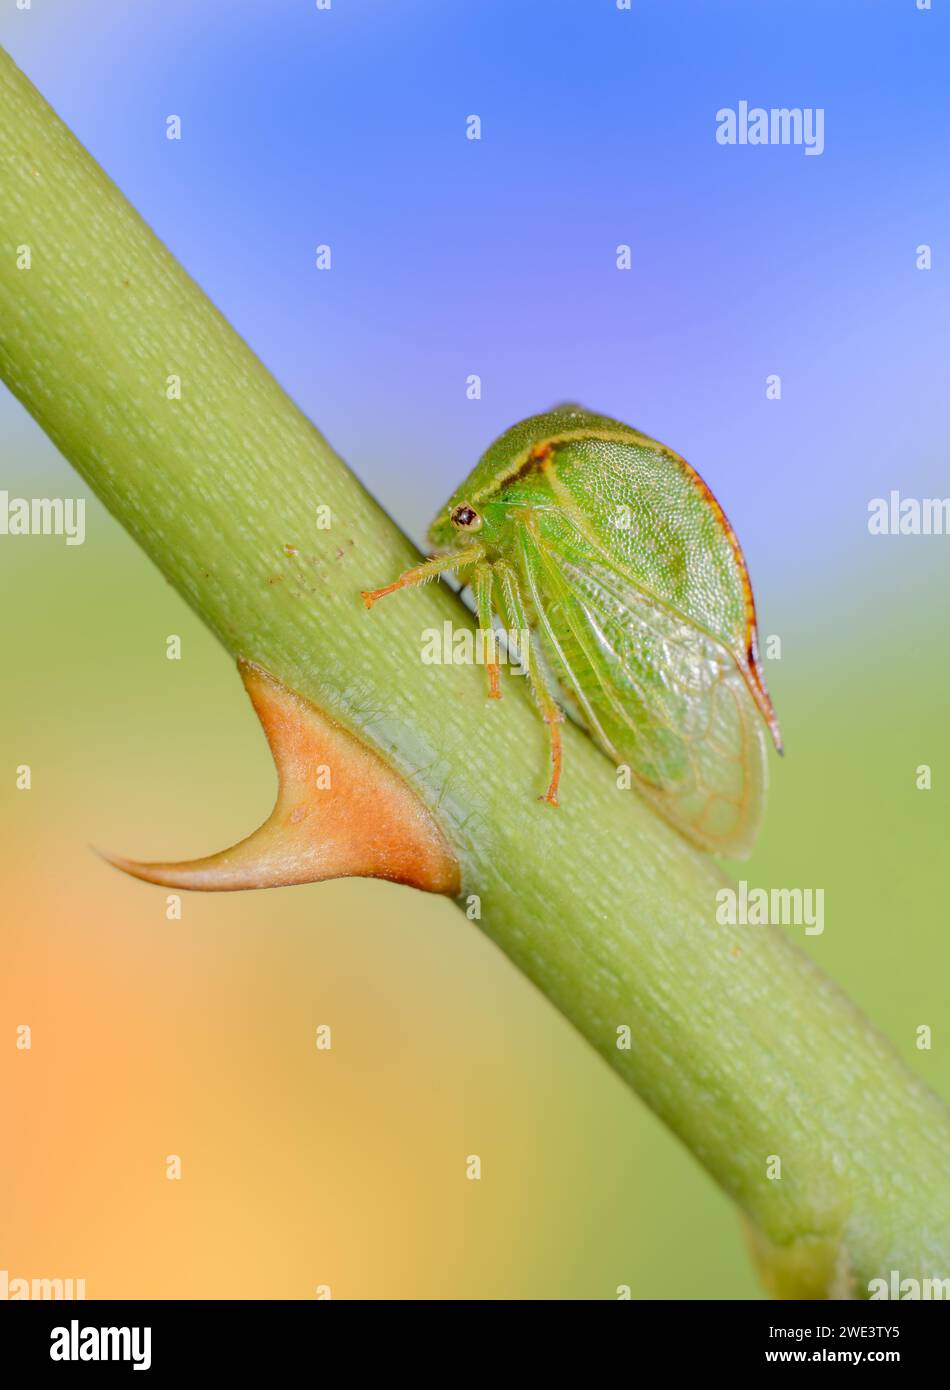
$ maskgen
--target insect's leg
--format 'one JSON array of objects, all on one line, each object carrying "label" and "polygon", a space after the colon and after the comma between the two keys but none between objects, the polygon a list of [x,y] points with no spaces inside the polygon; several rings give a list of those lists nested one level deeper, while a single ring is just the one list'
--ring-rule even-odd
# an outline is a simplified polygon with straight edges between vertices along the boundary
[{"label": "insect's leg", "polygon": [[385,587],[372,591],[363,591],[361,596],[368,610],[379,599],[399,589],[425,583],[442,573],[467,567],[480,561],[484,555],[484,551],[480,544],[469,548],[433,558],[403,573],[397,580]]},{"label": "insect's leg", "polygon": [[548,727],[550,740],[552,769],[550,784],[542,800],[554,806],[558,805],[558,789],[562,765],[562,744],[559,726],[564,717],[558,706],[539,663],[531,660],[527,645],[530,640],[528,621],[516,573],[506,562],[498,562],[494,567],[496,577],[501,589],[503,607],[509,630],[516,630],[525,635],[527,644],[521,651],[522,663],[526,666],[529,682],[545,723]]},{"label": "insect's leg", "polygon": [[499,684],[500,668],[496,653],[497,649],[497,635],[493,624],[491,599],[492,595],[492,568],[489,564],[481,563],[476,566],[471,582],[475,598],[478,623],[479,628],[487,647],[486,655],[494,658],[486,661],[489,678],[489,698],[496,699],[502,698]]}]

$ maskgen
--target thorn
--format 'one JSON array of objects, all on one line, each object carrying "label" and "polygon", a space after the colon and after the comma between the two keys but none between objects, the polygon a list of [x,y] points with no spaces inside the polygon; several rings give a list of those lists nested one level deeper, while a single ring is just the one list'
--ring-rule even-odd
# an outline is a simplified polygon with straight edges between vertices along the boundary
[{"label": "thorn", "polygon": [[454,894],[459,891],[459,866],[435,818],[403,777],[366,744],[252,662],[239,661],[239,670],[273,753],[280,787],[272,814],[258,830],[234,846],[211,856],[180,863],[144,863],[97,850],[112,865],[140,880],[173,888],[218,891],[284,886],[347,877],[378,877],[439,893]]}]

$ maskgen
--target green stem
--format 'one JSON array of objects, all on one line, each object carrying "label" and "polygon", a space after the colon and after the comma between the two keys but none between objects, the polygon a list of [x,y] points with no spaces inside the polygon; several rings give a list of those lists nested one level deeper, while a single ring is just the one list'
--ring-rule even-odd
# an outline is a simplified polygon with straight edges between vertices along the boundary
[{"label": "green stem", "polygon": [[[383,751],[436,813],[463,866],[463,905],[478,894],[482,927],[673,1130],[748,1214],[772,1281],[789,1293],[867,1292],[867,1280],[897,1268],[904,1276],[931,1276],[950,1266],[949,1115],[846,998],[776,929],[717,926],[718,867],[667,828],[633,793],[617,790],[614,769],[572,725],[566,729],[563,805],[557,813],[533,800],[545,773],[546,735],[518,679],[506,679],[502,703],[487,704],[481,669],[421,664],[421,630],[469,620],[456,597],[435,584],[365,613],[358,591],[384,582],[416,559],[411,546],[5,54],[0,59],[0,369],[11,390],[233,655],[254,660]],[[333,526],[317,528],[317,506],[329,507]],[[29,246],[30,269],[17,268],[17,247]],[[766,1176],[771,1155],[781,1158],[781,1179]],[[172,376],[180,378],[180,399],[168,399]],[[630,1027],[631,1046],[617,1046],[622,1028]]]}]

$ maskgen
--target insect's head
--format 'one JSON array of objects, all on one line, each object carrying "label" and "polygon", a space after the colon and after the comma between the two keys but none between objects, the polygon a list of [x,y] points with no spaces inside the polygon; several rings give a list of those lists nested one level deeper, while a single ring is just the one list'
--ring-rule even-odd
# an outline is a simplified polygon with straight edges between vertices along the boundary
[{"label": "insect's head", "polygon": [[563,404],[544,414],[531,417],[508,429],[491,444],[436,517],[429,531],[429,541],[436,553],[444,553],[465,547],[482,546],[490,558],[493,550],[502,550],[510,539],[511,519],[508,490],[511,480],[519,475],[528,461],[549,441],[567,431],[578,432],[587,421],[594,426],[616,426],[616,422],[592,415],[574,404]]}]

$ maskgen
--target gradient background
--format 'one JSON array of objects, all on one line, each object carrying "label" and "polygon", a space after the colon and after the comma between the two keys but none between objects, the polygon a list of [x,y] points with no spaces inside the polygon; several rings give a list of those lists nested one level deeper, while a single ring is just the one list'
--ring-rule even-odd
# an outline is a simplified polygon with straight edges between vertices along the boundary
[{"label": "gradient background", "polygon": [[[421,542],[430,515],[492,438],[515,419],[569,397],[625,419],[683,451],[713,487],[741,535],[758,593],[761,635],[780,634],[783,656],[766,667],[787,740],[759,849],[744,873],[752,884],[826,888],[826,931],[806,947],[853,993],[923,1077],[950,1094],[948,850],[950,537],[869,537],[867,501],[894,488],[913,496],[948,495],[949,6],[919,13],[913,0],[692,3],[598,0],[336,0],[328,13],[300,3],[34,0],[29,12],[3,0],[0,40],[282,382],[408,532]],[[270,809],[274,780],[265,745],[227,656],[94,499],[83,548],[52,538],[0,538],[3,590],[0,1002],[0,1268],[23,1277],[85,1276],[89,1297],[309,1297],[324,1283],[340,1298],[612,1298],[622,1282],[638,1297],[759,1297],[733,1209],[696,1164],[545,1001],[450,903],[380,883],[347,882],[245,895],[186,895],[182,922],[165,920],[165,892],[122,878],[90,853],[90,842],[145,858],[191,857],[240,838]],[[716,145],[715,112],[739,103],[826,108],[825,153]],[[89,495],[20,407],[1,397],[2,487],[26,495]],[[333,246],[333,272],[312,268],[319,242]],[[465,1181],[465,1155],[482,1155],[483,1181]],[[33,790],[14,790],[14,768],[31,763]],[[183,1156],[183,1181],[165,1179],[166,1154]],[[633,246],[633,271],[614,269],[619,242]],[[183,636],[183,661],[165,660],[167,634]],[[917,764],[933,766],[933,791],[915,790]],[[333,1026],[333,1051],[314,1050],[319,1023]],[[765,400],[767,374],[782,374],[783,400]],[[914,1049],[919,1023],[934,1028],[933,1051]],[[32,1052],[14,1050],[19,1023],[33,1027]],[[932,271],[915,269],[916,246],[934,246]],[[464,138],[468,114],[482,116],[481,143]],[[466,400],[467,374],[482,375],[483,399]],[[167,115],[182,117],[182,141],[165,139]]]}]

